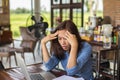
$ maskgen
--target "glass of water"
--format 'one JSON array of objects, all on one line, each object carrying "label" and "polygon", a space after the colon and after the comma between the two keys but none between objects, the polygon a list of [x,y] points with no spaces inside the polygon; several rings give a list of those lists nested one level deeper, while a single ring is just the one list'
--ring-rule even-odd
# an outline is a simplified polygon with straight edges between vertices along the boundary
[{"label": "glass of water", "polygon": [[104,36],[103,41],[103,48],[111,48],[111,40],[112,42],[111,38],[112,40],[111,36]]}]

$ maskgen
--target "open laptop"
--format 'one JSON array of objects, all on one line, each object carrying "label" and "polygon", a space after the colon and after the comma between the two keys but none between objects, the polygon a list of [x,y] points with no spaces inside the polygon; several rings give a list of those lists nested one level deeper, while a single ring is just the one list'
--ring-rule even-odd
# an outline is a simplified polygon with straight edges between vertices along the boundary
[{"label": "open laptop", "polygon": [[20,67],[22,72],[25,76],[26,80],[51,80],[55,78],[55,76],[49,72],[43,71],[39,73],[29,73],[27,70],[27,68],[24,61],[22,57],[15,52],[16,57],[19,68]]}]

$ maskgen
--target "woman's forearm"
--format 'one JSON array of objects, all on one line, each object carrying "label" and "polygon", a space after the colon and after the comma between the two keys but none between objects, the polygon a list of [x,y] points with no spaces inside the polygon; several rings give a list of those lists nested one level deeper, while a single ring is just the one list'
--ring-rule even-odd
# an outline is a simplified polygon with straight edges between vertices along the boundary
[{"label": "woman's forearm", "polygon": [[71,49],[68,61],[67,66],[67,68],[71,68],[75,66],[76,66],[77,62],[77,47],[71,47]]}]

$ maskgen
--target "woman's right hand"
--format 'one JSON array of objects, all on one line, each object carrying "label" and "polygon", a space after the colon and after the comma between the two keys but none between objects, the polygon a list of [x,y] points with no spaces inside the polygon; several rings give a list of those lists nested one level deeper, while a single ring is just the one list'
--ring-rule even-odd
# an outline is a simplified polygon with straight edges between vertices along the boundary
[{"label": "woman's right hand", "polygon": [[45,44],[49,41],[57,38],[58,32],[58,31],[52,34],[50,34],[44,37],[41,41],[42,44]]}]

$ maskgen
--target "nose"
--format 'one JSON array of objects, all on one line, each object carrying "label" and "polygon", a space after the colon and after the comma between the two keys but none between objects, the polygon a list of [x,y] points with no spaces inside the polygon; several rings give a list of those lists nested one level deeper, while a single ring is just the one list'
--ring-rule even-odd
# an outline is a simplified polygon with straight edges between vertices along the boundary
[{"label": "nose", "polygon": [[62,37],[61,42],[62,45],[65,44],[65,41]]}]

